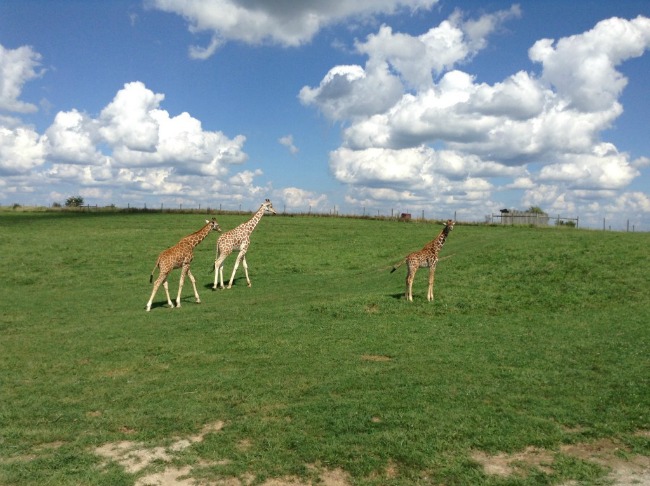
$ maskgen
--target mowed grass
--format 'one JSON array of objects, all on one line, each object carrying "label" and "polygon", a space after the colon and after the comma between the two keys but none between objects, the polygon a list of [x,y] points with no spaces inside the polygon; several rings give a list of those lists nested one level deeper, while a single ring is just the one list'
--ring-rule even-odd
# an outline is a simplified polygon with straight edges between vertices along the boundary
[{"label": "mowed grass", "polygon": [[[0,335],[0,484],[95,484],[126,485],[170,463],[161,459],[134,474],[96,454],[97,447],[128,440],[153,449],[196,434],[207,424],[223,423],[222,429],[173,454],[172,465],[193,467],[191,476],[208,484],[231,477],[261,483],[272,477],[317,481],[319,472],[341,470],[353,484],[565,484],[569,480],[598,485],[607,469],[560,453],[552,469],[508,476],[488,475],[472,457],[474,451],[514,453],[532,447],[558,452],[561,445],[610,438],[631,454],[650,455],[650,370],[648,356],[650,340],[650,234],[537,228],[457,225],[447,240],[436,274],[435,303],[426,302],[427,268],[417,273],[412,304],[403,300],[405,267],[391,274],[392,265],[439,234],[442,224],[320,217],[264,216],[255,231],[247,258],[253,287],[247,288],[241,265],[233,289],[212,291],[215,232],[196,248],[192,268],[203,304],[195,304],[190,282],[186,280],[181,308],[169,309],[161,287],[148,314],[144,309],[152,288],[148,281],[158,253],[201,227],[208,216],[197,214],[6,213],[0,213],[0,253],[2,259]],[[216,216],[224,232],[249,218],[240,214]],[[170,293],[175,301],[180,271],[170,276]],[[235,255],[226,260],[224,278],[229,279]]]}]

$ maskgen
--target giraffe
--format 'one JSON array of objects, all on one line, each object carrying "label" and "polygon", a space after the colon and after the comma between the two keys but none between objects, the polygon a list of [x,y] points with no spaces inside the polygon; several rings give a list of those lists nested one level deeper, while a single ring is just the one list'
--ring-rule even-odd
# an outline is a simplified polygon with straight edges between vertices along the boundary
[{"label": "giraffe", "polygon": [[439,259],[439,253],[443,246],[449,233],[453,228],[455,222],[449,218],[445,224],[445,226],[439,235],[433,240],[425,245],[421,250],[410,253],[406,258],[395,265],[391,271],[391,273],[404,263],[407,263],[406,292],[405,296],[408,301],[412,301],[412,286],[415,275],[418,268],[422,268],[429,267],[428,293],[427,296],[428,301],[432,301],[434,297],[433,291],[435,270]]},{"label": "giraffe", "polygon": [[159,268],[159,275],[155,282],[150,298],[146,306],[146,311],[150,311],[153,299],[161,283],[163,284],[169,306],[174,307],[170,297],[167,278],[173,269],[177,268],[181,268],[181,274],[176,302],[176,307],[181,307],[181,292],[186,274],[192,283],[197,304],[201,302],[196,286],[195,279],[190,270],[190,265],[193,259],[193,250],[207,236],[210,231],[215,230],[221,233],[221,229],[214,217],[210,220],[206,220],[206,225],[199,230],[183,238],[176,245],[161,252],[151,273],[150,280],[150,284],[153,280],[153,275],[156,269]]},{"label": "giraffe", "polygon": [[220,287],[224,289],[223,270],[224,260],[235,250],[239,250],[234,266],[230,280],[227,288],[230,289],[233,283],[235,274],[241,261],[244,269],[248,287],[252,287],[248,273],[248,268],[245,256],[250,244],[250,237],[257,224],[266,211],[277,214],[268,198],[267,198],[250,220],[227,232],[222,234],[217,241],[217,247],[214,267],[215,275],[213,290],[218,288],[218,280],[220,280]]}]

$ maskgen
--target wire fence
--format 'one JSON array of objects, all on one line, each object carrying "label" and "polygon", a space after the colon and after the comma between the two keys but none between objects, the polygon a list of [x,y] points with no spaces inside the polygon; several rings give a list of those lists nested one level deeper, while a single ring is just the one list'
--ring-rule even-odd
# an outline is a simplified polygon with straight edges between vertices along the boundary
[{"label": "wire fence", "polygon": [[501,214],[491,214],[491,221],[494,223],[497,219],[501,224],[516,225],[524,225],[545,226],[549,225],[552,220],[556,226],[560,226],[564,225],[579,228],[579,217],[570,217],[558,215],[556,217],[552,217],[545,213],[539,213],[512,211],[508,212],[501,212]]},{"label": "wire fence", "polygon": [[[22,206],[18,204],[11,206],[0,206],[3,210],[26,211],[69,211],[118,213],[134,212],[206,214],[210,215],[227,214],[235,214],[250,215],[256,211],[257,207],[246,207],[242,204],[232,205],[204,206],[200,204],[196,206],[179,204],[175,205],[148,205],[144,203],[140,205],[129,204],[125,207],[119,207],[113,204],[104,206],[87,204],[79,206],[64,206],[60,205],[42,206]],[[281,208],[275,207],[279,215],[292,216],[335,217],[370,219],[393,220],[404,222],[444,222],[448,217],[438,217],[426,214],[423,209],[414,214],[408,210],[389,210],[369,209],[362,207],[355,212],[343,212],[335,206],[326,210],[316,210],[310,206],[302,210],[294,208],[287,209],[286,205]],[[579,217],[557,215],[553,216],[543,213],[534,213],[512,210],[505,213],[502,209],[500,214],[493,214],[486,215],[484,221],[475,221],[465,220],[460,223],[467,225],[491,224],[496,225],[556,226],[574,228],[579,228],[581,222]],[[601,227],[591,224],[588,229],[601,229],[605,231],[625,231],[630,232],[643,231],[628,219],[624,223],[620,218],[616,219],[616,226],[612,227],[611,223],[603,217]],[[453,219],[457,222],[457,215],[454,211]]]}]

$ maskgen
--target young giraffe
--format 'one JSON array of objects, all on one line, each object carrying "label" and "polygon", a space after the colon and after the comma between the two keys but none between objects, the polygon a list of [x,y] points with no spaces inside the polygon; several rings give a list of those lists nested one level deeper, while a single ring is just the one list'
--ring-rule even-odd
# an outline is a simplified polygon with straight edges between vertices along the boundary
[{"label": "young giraffe", "polygon": [[409,254],[406,258],[394,266],[390,273],[394,271],[406,261],[408,269],[406,280],[406,297],[408,301],[412,301],[412,285],[417,269],[429,267],[428,295],[427,296],[428,301],[432,301],[434,297],[433,293],[434,277],[436,266],[439,260],[438,256],[441,249],[444,244],[449,233],[453,229],[454,221],[450,219],[445,223],[445,226],[439,235],[420,250]]},{"label": "young giraffe", "polygon": [[235,274],[241,261],[244,269],[248,287],[252,287],[248,273],[248,268],[245,255],[250,244],[250,237],[257,224],[266,211],[277,214],[268,198],[267,198],[250,220],[223,234],[218,238],[216,255],[214,267],[215,275],[213,290],[218,288],[217,281],[220,280],[220,287],[224,289],[223,268],[225,259],[235,250],[239,250],[228,286],[229,290],[232,286]]},{"label": "young giraffe", "polygon": [[198,231],[183,238],[176,245],[161,252],[151,273],[150,280],[150,284],[153,280],[153,275],[156,268],[159,268],[159,275],[155,282],[150,298],[146,306],[146,311],[150,311],[153,299],[161,283],[163,284],[169,306],[174,307],[170,297],[167,278],[173,269],[177,268],[181,268],[181,274],[176,302],[176,307],[181,307],[181,292],[186,274],[192,283],[197,304],[201,302],[196,286],[195,279],[190,270],[190,265],[193,259],[193,250],[207,236],[210,231],[215,230],[221,233],[221,229],[214,217],[212,220],[206,220],[206,225]]}]

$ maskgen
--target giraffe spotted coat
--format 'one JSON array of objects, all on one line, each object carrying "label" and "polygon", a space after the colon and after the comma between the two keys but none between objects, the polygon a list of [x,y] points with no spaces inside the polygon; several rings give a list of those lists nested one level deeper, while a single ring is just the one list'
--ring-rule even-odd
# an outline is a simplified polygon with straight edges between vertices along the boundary
[{"label": "giraffe spotted coat", "polygon": [[156,269],[159,268],[159,275],[155,282],[150,298],[146,306],[146,310],[150,311],[153,299],[160,285],[163,284],[169,307],[174,307],[170,297],[167,278],[173,269],[177,268],[181,268],[181,274],[176,302],[176,308],[181,306],[181,293],[186,274],[191,281],[197,303],[201,302],[196,286],[195,279],[190,270],[190,265],[193,259],[193,250],[212,230],[221,231],[216,219],[212,217],[212,220],[206,220],[206,225],[196,232],[181,239],[176,245],[161,252],[151,273],[150,282],[153,282],[153,275]]},{"label": "giraffe spotted coat", "polygon": [[435,270],[439,259],[439,253],[443,246],[450,231],[453,231],[454,221],[450,219],[445,223],[445,226],[439,235],[433,240],[425,245],[421,250],[410,253],[406,258],[394,266],[390,273],[395,271],[400,266],[405,263],[407,264],[406,291],[405,296],[408,301],[412,301],[412,287],[414,278],[418,268],[429,268],[428,292],[427,297],[428,301],[432,301],[434,297],[433,289],[434,285]]},{"label": "giraffe spotted coat", "polygon": [[218,238],[214,268],[215,276],[213,290],[218,288],[218,280],[220,283],[220,288],[224,289],[223,271],[224,261],[233,251],[238,250],[239,252],[235,261],[230,280],[227,289],[231,288],[234,280],[235,274],[241,261],[244,269],[248,287],[251,287],[251,283],[248,273],[248,266],[245,257],[250,244],[250,237],[253,231],[265,212],[276,213],[270,200],[267,198],[250,220],[224,233]]}]

